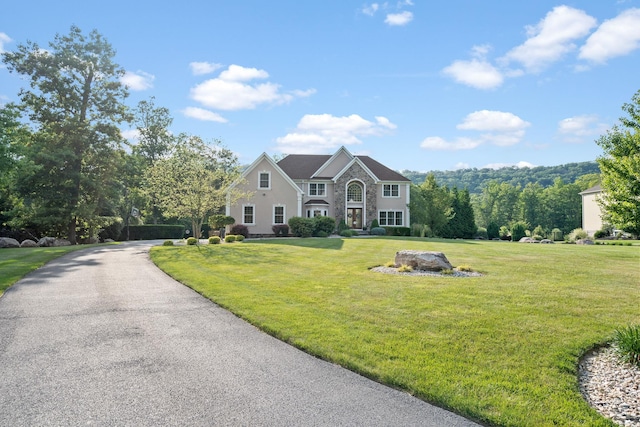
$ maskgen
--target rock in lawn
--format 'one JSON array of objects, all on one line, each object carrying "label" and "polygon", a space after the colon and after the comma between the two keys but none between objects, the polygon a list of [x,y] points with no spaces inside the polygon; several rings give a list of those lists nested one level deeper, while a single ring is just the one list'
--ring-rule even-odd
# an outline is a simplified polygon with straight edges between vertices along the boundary
[{"label": "rock in lawn", "polygon": [[411,250],[403,250],[396,253],[395,260],[395,265],[406,265],[410,266],[415,270],[432,271],[451,270],[453,267],[442,252],[423,251]]}]

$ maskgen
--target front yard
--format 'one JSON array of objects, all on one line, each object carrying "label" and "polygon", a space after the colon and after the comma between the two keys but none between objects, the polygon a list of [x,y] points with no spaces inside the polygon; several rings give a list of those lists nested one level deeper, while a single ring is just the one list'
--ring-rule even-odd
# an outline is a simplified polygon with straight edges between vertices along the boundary
[{"label": "front yard", "polygon": [[[409,238],[350,239],[276,239],[232,244],[152,248],[152,259],[170,275],[267,332],[306,351],[471,418],[491,424],[506,426],[580,425],[613,425],[585,404],[578,389],[576,374],[579,357],[593,346],[607,342],[617,326],[640,323],[640,247],[541,245],[495,242],[429,240]],[[480,277],[412,277],[375,273],[368,268],[392,261],[397,250],[412,249],[444,252],[454,266],[465,264],[484,274]]]}]

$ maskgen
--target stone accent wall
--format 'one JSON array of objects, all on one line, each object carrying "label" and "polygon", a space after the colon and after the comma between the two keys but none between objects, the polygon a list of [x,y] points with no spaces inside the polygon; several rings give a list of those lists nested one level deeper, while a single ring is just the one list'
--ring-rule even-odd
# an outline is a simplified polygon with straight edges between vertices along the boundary
[{"label": "stone accent wall", "polygon": [[345,220],[345,211],[346,189],[347,183],[354,180],[357,180],[364,184],[365,188],[364,201],[366,212],[366,224],[363,223],[363,226],[369,226],[371,221],[377,217],[377,199],[376,195],[377,191],[377,187],[373,178],[357,163],[355,163],[336,181],[334,193],[334,217],[338,223]]}]

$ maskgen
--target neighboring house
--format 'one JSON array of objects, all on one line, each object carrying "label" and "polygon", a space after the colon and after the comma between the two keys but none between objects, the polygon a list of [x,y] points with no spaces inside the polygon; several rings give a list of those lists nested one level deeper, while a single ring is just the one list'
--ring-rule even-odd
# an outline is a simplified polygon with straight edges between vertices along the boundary
[{"label": "neighboring house", "polygon": [[593,236],[595,232],[603,228],[602,213],[601,207],[598,203],[599,198],[602,193],[602,189],[600,184],[579,193],[582,197],[582,229],[586,231],[591,236]]},{"label": "neighboring house", "polygon": [[343,221],[352,229],[363,230],[376,218],[381,226],[409,227],[410,180],[368,156],[355,156],[342,146],[334,155],[288,155],[277,163],[264,152],[244,172],[240,181],[232,186],[250,193],[249,197],[227,204],[226,214],[236,219],[236,223],[247,225],[250,235],[272,235],[272,226],[286,224],[294,216],[303,217],[330,216],[338,222]]}]

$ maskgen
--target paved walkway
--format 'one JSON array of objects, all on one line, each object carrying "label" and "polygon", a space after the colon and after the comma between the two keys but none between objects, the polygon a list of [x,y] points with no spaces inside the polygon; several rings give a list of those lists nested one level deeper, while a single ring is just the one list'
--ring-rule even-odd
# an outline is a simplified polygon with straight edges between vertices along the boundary
[{"label": "paved walkway", "polygon": [[156,426],[160,425],[325,426],[353,425],[372,426],[473,426],[468,420],[371,381],[337,366],[314,358],[261,332],[162,273],[148,259],[149,242],[136,242],[121,245],[86,249],[68,254],[30,274],[7,291],[0,301],[0,426],[65,425]]}]

